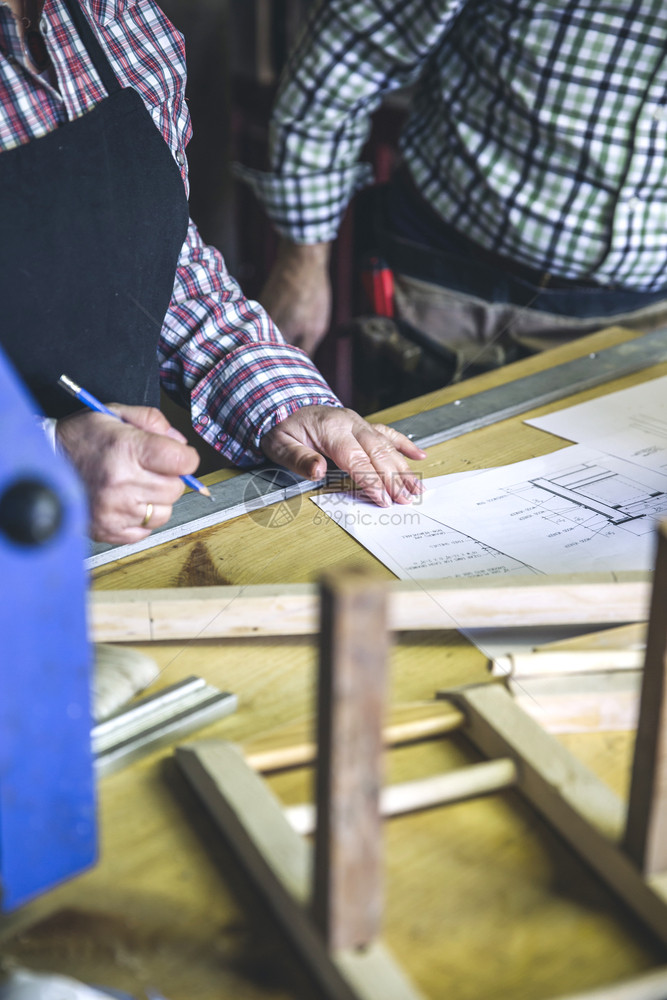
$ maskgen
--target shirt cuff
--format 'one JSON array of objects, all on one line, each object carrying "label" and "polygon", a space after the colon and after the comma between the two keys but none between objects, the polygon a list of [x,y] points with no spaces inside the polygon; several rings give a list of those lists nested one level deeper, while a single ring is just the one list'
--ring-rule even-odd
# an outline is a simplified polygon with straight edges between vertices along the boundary
[{"label": "shirt cuff", "polygon": [[235,162],[232,167],[234,176],[250,186],[263,205],[277,230],[284,236],[296,243],[312,244],[332,241],[336,237],[341,221],[349,202],[356,191],[373,183],[373,170],[369,163],[360,163],[338,170],[315,174],[299,174],[285,175],[259,171]]},{"label": "shirt cuff", "polygon": [[259,444],[263,435],[300,408],[318,405],[341,407],[341,403],[304,352],[290,345],[256,344],[231,352],[196,385],[191,394],[192,425],[199,435],[234,464],[244,468],[265,460]]}]

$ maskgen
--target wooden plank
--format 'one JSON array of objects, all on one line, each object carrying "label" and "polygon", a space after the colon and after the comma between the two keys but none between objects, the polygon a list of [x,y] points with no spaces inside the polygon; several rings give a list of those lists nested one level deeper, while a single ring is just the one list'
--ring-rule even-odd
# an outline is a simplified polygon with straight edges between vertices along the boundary
[{"label": "wooden plank", "polygon": [[419,1000],[420,995],[381,943],[376,941],[367,949],[330,955],[306,910],[309,895],[312,851],[309,844],[291,828],[278,801],[233,745],[220,741],[203,741],[175,749],[176,760],[195,789],[241,865],[262,894],[264,901],[298,950],[302,960],[317,985],[323,1000]]},{"label": "wooden plank", "polygon": [[383,750],[382,727],[385,710],[389,647],[386,619],[386,581],[369,572],[348,568],[323,575],[320,585],[321,611],[318,682],[316,796],[317,818],[313,896],[313,917],[330,950],[365,947],[379,935],[383,906],[383,876],[382,827],[379,799],[383,776]]},{"label": "wooden plank", "polygon": [[[396,631],[459,629],[571,624],[607,624],[647,620],[650,595],[650,573],[604,573],[548,578],[534,576],[498,581],[494,578],[469,581],[454,580],[395,581],[390,589],[388,614],[389,628]],[[316,587],[307,583],[236,587],[166,588],[155,590],[91,592],[89,614],[91,637],[94,641],[121,642],[187,640],[229,637],[316,634],[318,627],[318,601]]]},{"label": "wooden plank", "polygon": [[463,689],[451,696],[467,717],[466,734],[487,757],[508,756],[516,760],[519,776],[518,789],[573,848],[580,857],[604,880],[663,943],[667,943],[667,877],[645,879],[636,865],[619,846],[625,820],[625,808],[620,799],[615,795],[560,744],[547,734],[519,708],[501,685],[488,684]]},{"label": "wooden plank", "polygon": [[630,792],[625,844],[626,850],[646,875],[667,872],[667,699],[666,692],[667,670],[667,521],[659,525],[656,563],[648,629],[646,653]]},{"label": "wooden plank", "polygon": [[504,681],[517,704],[550,733],[605,732],[636,731],[641,683],[641,670],[566,675],[546,677],[525,677]]}]

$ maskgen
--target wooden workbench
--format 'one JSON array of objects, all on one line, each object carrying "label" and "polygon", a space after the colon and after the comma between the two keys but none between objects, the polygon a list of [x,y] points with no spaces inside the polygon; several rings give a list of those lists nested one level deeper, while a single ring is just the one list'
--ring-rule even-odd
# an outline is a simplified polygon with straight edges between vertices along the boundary
[{"label": "wooden workbench", "polygon": [[[41,898],[0,924],[3,956],[33,968],[56,971],[143,997],[142,990],[154,988],[171,1000],[283,1000],[314,995],[204,816],[199,804],[174,768],[167,750],[100,782],[101,860],[93,870]],[[562,843],[512,792],[388,822],[386,831],[387,877],[385,940],[423,993],[434,1000],[542,1000],[620,980],[664,962],[662,951]],[[256,512],[97,570],[94,587],[114,588],[273,583],[314,580],[325,566],[377,562],[303,496],[286,503],[281,513]],[[201,732],[255,748],[289,745],[309,735],[316,645],[306,638],[155,644],[150,650],[162,667],[160,686],[194,673],[239,696],[238,712]],[[393,718],[432,713],[436,689],[486,678],[483,656],[454,632],[398,635],[392,659],[391,702]],[[433,448],[421,467],[425,476],[511,462],[563,447],[563,442],[514,418]],[[436,405],[628,338],[628,333],[609,331],[385,412],[382,420],[398,419],[419,408]],[[392,750],[388,757],[388,780],[400,781],[435,773],[477,759],[462,736]],[[565,743],[620,794],[626,793],[633,740],[627,733],[563,736]],[[303,801],[310,795],[311,771],[303,768],[271,779],[272,788],[288,803]],[[665,373],[663,366],[608,384],[610,391]],[[594,390],[568,400],[584,401]]]}]

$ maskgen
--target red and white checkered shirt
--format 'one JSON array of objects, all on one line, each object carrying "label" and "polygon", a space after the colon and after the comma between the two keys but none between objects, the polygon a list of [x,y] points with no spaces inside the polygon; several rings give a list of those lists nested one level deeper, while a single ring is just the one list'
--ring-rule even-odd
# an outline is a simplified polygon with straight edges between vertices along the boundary
[{"label": "red and white checkered shirt", "polygon": [[[192,221],[178,261],[173,294],[162,329],[158,353],[162,386],[190,407],[193,426],[203,438],[236,464],[249,465],[261,458],[258,442],[264,433],[300,407],[319,404],[341,405],[303,351],[286,344],[261,305],[246,299],[227,270],[220,252],[204,244]],[[27,70],[14,17],[6,4],[0,2],[0,152],[30,141],[89,111],[107,95],[61,0],[46,0],[40,25],[59,84],[59,90]],[[186,190],[188,185],[185,149],[192,132],[185,96],[186,66],[182,37],[152,0],[80,0],[121,85],[136,88],[180,168]]]}]

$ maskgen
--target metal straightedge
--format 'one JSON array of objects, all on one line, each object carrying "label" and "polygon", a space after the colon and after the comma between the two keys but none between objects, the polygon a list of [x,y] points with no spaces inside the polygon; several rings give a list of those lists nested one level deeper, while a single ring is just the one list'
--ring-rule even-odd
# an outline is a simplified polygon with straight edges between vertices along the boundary
[{"label": "metal straightedge", "polygon": [[[667,327],[657,331],[452,402],[413,415],[395,422],[391,425],[424,448],[461,436],[467,433],[643,369],[667,360]],[[185,495],[175,504],[171,520],[140,542],[122,546],[95,544],[86,564],[89,570],[211,526],[288,499],[330,483],[328,478],[317,482],[305,480],[277,467],[263,467],[211,486],[213,505],[192,492]]]},{"label": "metal straightedge", "polygon": [[238,703],[236,695],[221,691],[199,677],[191,676],[156,693],[138,700],[129,707],[94,727],[91,734],[97,777],[115,772],[153,751],[193,732],[235,711]]},{"label": "metal straightedge", "polygon": [[104,543],[93,543],[92,554],[86,561],[86,566],[89,570],[203,529],[285,500],[314,488],[318,485],[277,467],[263,467],[248,473],[241,473],[228,480],[209,486],[213,502],[193,492],[185,493],[174,506],[172,516],[166,524],[156,529],[146,538],[140,542],[117,546]]}]

